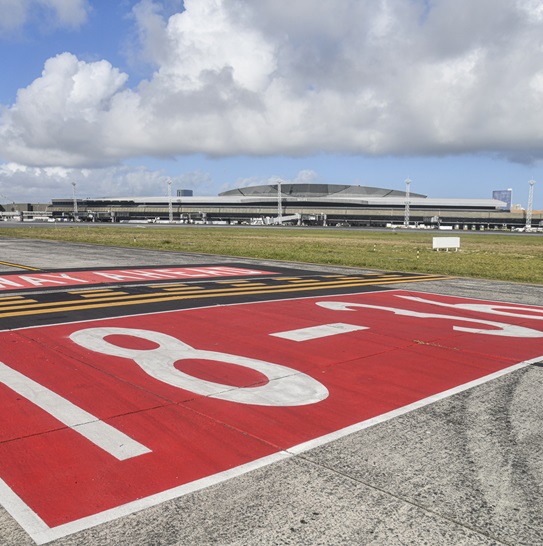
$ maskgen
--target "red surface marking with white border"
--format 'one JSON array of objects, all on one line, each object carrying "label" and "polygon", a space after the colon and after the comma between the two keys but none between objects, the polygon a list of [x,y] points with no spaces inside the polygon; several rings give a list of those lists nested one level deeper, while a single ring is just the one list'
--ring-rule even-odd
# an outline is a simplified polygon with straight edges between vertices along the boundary
[{"label": "red surface marking with white border", "polygon": [[240,276],[248,276],[270,274],[274,272],[242,268],[223,266],[203,266],[201,267],[182,267],[139,269],[115,269],[88,271],[19,274],[11,274],[0,277],[0,291],[10,291],[34,288],[107,284],[139,282],[144,281],[183,280]]},{"label": "red surface marking with white border", "polygon": [[33,328],[0,333],[0,361],[133,440],[142,452],[121,461],[78,430],[77,424],[70,428],[28,399],[22,387],[3,385],[0,369],[0,476],[7,487],[6,507],[25,527],[26,515],[13,499],[19,499],[46,523],[42,530],[37,523],[26,530],[43,541],[132,511],[183,493],[183,486],[249,465],[322,438],[414,404],[431,401],[432,397],[543,356],[543,308],[493,303],[400,291],[388,291],[214,307]]}]

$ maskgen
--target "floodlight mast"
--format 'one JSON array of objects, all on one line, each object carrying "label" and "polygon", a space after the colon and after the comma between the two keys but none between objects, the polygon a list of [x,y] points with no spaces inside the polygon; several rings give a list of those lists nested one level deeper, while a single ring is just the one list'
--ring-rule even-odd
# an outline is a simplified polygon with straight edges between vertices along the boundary
[{"label": "floodlight mast", "polygon": [[282,224],[282,196],[281,185],[282,181],[281,179],[277,179],[277,189],[278,209],[277,220],[278,224]]},{"label": "floodlight mast", "polygon": [[172,183],[171,178],[168,178],[167,182],[168,186],[168,201],[169,219],[169,223],[173,223],[173,215],[172,194],[171,187]]},{"label": "floodlight mast", "polygon": [[76,182],[72,182],[73,190],[73,210],[74,220],[75,222],[78,215],[78,208],[76,194]]},{"label": "floodlight mast", "polygon": [[405,208],[404,223],[404,227],[407,228],[409,227],[410,213],[410,187],[411,181],[409,177],[405,180],[406,188],[406,195]]},{"label": "floodlight mast", "polygon": [[532,215],[533,203],[533,194],[535,182],[532,178],[529,182],[530,186],[528,204],[526,216],[526,224],[525,228],[527,231],[531,230]]}]

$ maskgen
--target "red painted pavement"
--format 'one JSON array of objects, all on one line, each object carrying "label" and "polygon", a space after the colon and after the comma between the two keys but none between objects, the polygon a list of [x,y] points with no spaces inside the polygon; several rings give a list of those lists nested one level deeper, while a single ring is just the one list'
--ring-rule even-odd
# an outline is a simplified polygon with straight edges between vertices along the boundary
[{"label": "red painted pavement", "polygon": [[20,274],[11,274],[0,277],[0,291],[10,291],[34,288],[74,286],[140,282],[145,281],[184,280],[239,276],[248,276],[268,274],[273,272],[244,268],[221,266],[202,266],[200,267],[180,267],[137,269],[116,269],[42,273]]},{"label": "red painted pavement", "polygon": [[[399,291],[379,292],[224,306],[28,329],[0,333],[0,361],[107,423],[148,448],[151,452],[120,461],[6,386],[0,383],[0,477],[17,496],[52,528],[207,477],[328,434],[543,355],[543,308],[498,304],[484,311],[454,307],[458,305],[489,304],[466,299]],[[169,353],[176,370],[212,383],[255,392],[268,382],[265,374],[232,362],[222,363],[216,353],[236,355],[289,368],[287,376],[302,372],[319,393],[321,399],[301,405],[279,406],[241,403],[214,398],[153,378],[134,360],[89,349],[78,343],[78,333],[98,328],[130,329],[104,337],[106,346],[135,350],[145,358],[155,354],[154,366],[160,368],[164,355],[159,351],[164,339],[175,348],[177,339],[197,351],[181,360],[173,348]],[[339,323],[366,328],[300,342],[270,334]],[[163,334],[159,341],[141,338],[141,330]],[[419,297],[427,301],[412,301],[401,296]],[[212,351],[217,360],[202,351]],[[135,337],[125,334],[139,330]]]}]

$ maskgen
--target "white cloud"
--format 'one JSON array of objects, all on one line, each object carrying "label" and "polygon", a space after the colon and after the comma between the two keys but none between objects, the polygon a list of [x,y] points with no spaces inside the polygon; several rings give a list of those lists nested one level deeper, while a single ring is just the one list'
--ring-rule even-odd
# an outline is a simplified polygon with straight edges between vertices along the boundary
[{"label": "white cloud", "polygon": [[0,0],[0,32],[7,33],[12,33],[20,29],[30,20],[32,20],[42,27],[46,26],[51,27],[78,28],[86,22],[90,8],[88,0]]},{"label": "white cloud", "polygon": [[38,4],[53,12],[56,22],[58,26],[77,28],[86,22],[87,16],[90,9],[87,0],[35,0]]},{"label": "white cloud", "polygon": [[13,31],[19,28],[25,23],[27,16],[28,3],[23,0],[0,0],[0,13],[2,13],[2,17],[0,19],[0,31],[4,33]]},{"label": "white cloud", "polygon": [[516,0],[518,7],[525,12],[526,16],[530,19],[535,22],[541,22],[543,19],[543,5],[540,0]]},{"label": "white cloud", "polygon": [[185,0],[185,10],[164,19],[160,3],[143,0],[133,10],[144,60],[156,67],[152,77],[133,88],[127,88],[127,77],[107,62],[85,63],[67,53],[47,61],[42,76],[18,93],[16,104],[4,109],[0,123],[0,158],[33,166],[94,167],[141,155],[166,157],[200,152],[214,156],[245,155],[302,155],[322,152],[376,155],[401,154],[497,153],[525,160],[542,156],[543,128],[540,117],[543,100],[543,20],[539,3],[532,0],[411,0],[321,0]]},{"label": "white cloud", "polygon": [[18,91],[16,104],[2,113],[0,127],[0,138],[2,155],[12,161],[33,166],[61,166],[66,167],[88,164],[98,165],[112,161],[103,147],[103,118],[110,108],[112,99],[125,83],[127,75],[121,73],[106,61],[87,63],[80,61],[71,53],[64,53],[47,60],[42,75],[27,87]]},{"label": "white cloud", "polygon": [[264,90],[276,66],[274,44],[269,41],[256,29],[247,26],[243,18],[246,9],[241,10],[234,8],[226,9],[226,3],[222,0],[185,0],[186,11],[171,17],[166,28],[166,35],[169,43],[168,54],[156,77],[158,82],[174,86],[173,90],[178,91],[202,89],[208,85],[210,76],[214,80],[213,74],[220,75],[225,69],[229,72],[227,80],[245,90],[255,92]]},{"label": "white cloud", "polygon": [[73,194],[72,182],[76,182],[76,193],[79,198],[92,197],[154,196],[167,196],[167,180],[171,177],[173,194],[178,189],[193,189],[196,196],[211,192],[212,181],[209,173],[196,171],[173,177],[162,171],[152,171],[142,166],[137,167],[121,166],[91,169],[42,168],[25,166],[14,163],[0,165],[0,203],[23,202],[48,202],[53,198],[64,198]]},{"label": "white cloud", "polygon": [[318,175],[315,171],[308,169],[304,169],[306,170],[299,171],[297,175],[294,180],[291,181],[294,183],[309,183],[318,181]]},{"label": "white cloud", "polygon": [[273,184],[277,184],[278,181],[290,183],[305,183],[318,182],[318,173],[312,170],[305,169],[298,172],[295,177],[291,179],[287,179],[274,175],[263,177],[252,177],[240,178],[233,183],[226,183],[221,186],[220,193],[235,188],[243,188],[253,186]]}]

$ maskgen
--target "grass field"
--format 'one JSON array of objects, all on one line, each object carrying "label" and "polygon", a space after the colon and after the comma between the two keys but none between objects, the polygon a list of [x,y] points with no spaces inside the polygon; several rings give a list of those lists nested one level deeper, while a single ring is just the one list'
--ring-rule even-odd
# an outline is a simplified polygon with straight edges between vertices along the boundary
[{"label": "grass field", "polygon": [[432,251],[432,237],[447,235],[447,233],[410,231],[383,232],[332,228],[328,229],[312,229],[277,227],[247,228],[196,227],[192,226],[156,227],[97,225],[87,226],[82,224],[76,226],[0,228],[0,236],[57,240],[115,246],[281,260],[331,265],[349,266],[390,271],[419,272],[543,284],[543,235],[515,235],[467,232],[458,234],[462,240],[460,252]]}]

